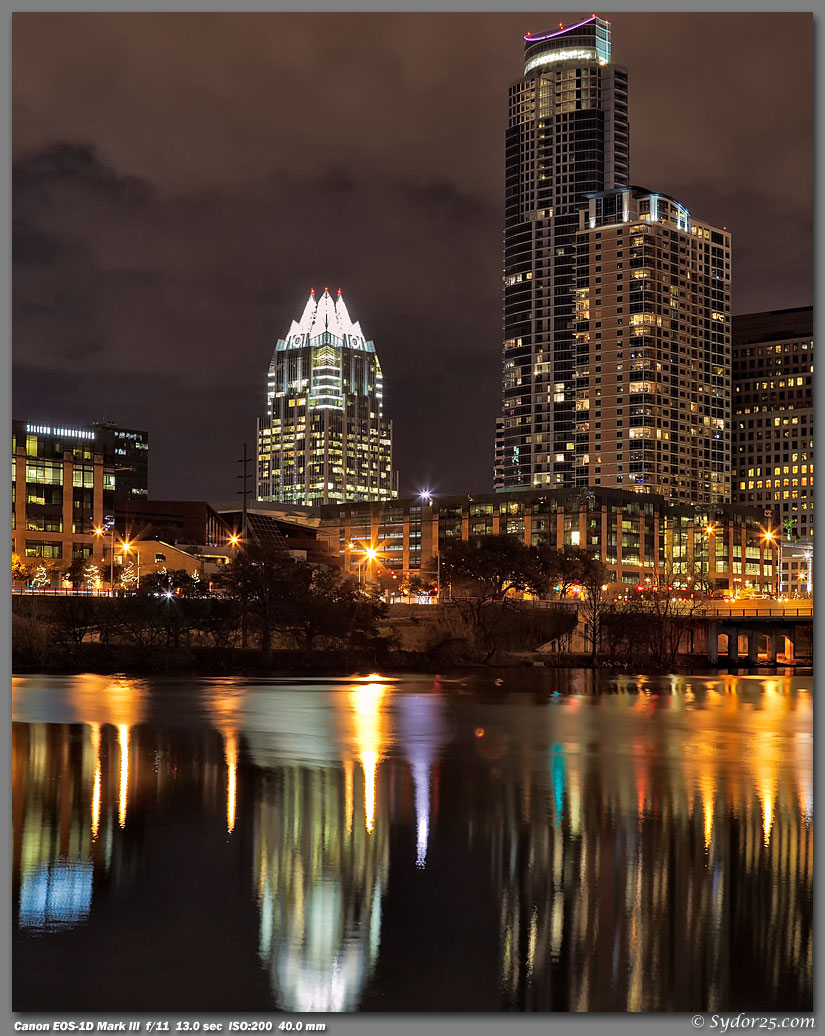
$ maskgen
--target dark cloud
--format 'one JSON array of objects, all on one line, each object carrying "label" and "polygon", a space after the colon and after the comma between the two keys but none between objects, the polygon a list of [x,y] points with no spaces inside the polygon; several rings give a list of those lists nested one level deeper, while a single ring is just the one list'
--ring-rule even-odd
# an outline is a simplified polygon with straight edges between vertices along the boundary
[{"label": "dark cloud", "polygon": [[[351,312],[377,344],[387,376],[387,407],[395,422],[399,463],[411,478],[443,450],[448,468],[456,462],[451,444],[463,442],[476,467],[467,469],[477,483],[489,481],[491,439],[497,390],[499,304],[495,290],[479,293],[479,284],[496,285],[500,259],[486,244],[487,228],[496,224],[495,209],[447,184],[420,184],[331,173],[312,179],[277,174],[246,186],[242,195],[221,191],[186,199],[155,196],[147,185],[130,183],[121,192],[88,190],[90,183],[115,183],[115,174],[83,149],[74,157],[62,144],[60,162],[38,153],[20,159],[15,166],[16,204],[27,212],[23,242],[49,234],[51,253],[32,263],[30,246],[22,246],[27,261],[16,263],[14,322],[16,384],[36,375],[39,385],[59,384],[83,362],[87,373],[79,393],[88,401],[87,421],[105,407],[116,420],[148,426],[153,437],[153,493],[168,494],[181,484],[175,451],[162,450],[162,424],[171,420],[162,406],[151,423],[148,397],[132,391],[151,371],[154,392],[191,420],[180,422],[180,436],[200,440],[210,452],[223,435],[232,446],[254,438],[254,419],[262,406],[265,374],[275,341],[301,311],[310,287],[343,287]],[[204,481],[194,482],[194,465],[183,469],[189,492],[221,496],[235,470],[203,465]],[[480,372],[485,405],[466,415],[449,396]],[[46,392],[43,406],[57,406],[58,393]]]},{"label": "dark cloud", "polygon": [[[508,85],[520,74],[520,36],[547,20],[530,15],[352,15],[27,14],[13,16],[14,412],[40,420],[90,420],[101,416],[150,429],[154,495],[231,496],[241,442],[252,441],[272,347],[302,309],[309,287],[339,287],[382,358],[403,489],[431,480],[447,491],[488,489],[499,388],[503,143]],[[677,196],[698,218],[730,227],[735,239],[735,311],[809,304],[812,297],[812,15],[638,15],[612,14],[614,59],[630,68],[632,180]]]}]

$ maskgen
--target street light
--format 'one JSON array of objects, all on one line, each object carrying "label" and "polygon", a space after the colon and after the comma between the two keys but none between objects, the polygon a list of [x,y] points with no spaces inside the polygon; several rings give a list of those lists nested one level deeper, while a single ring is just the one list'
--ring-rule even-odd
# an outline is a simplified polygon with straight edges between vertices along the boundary
[{"label": "street light", "polygon": [[[437,603],[440,603],[441,593],[441,562],[439,545],[437,539],[437,533],[436,536],[437,584]],[[427,506],[432,506],[433,498],[432,492],[427,488],[419,492],[419,499],[424,502]]]},{"label": "street light", "polygon": [[106,515],[102,525],[94,528],[94,534],[98,537],[104,536],[107,531],[111,533],[110,550],[110,595],[113,594],[114,586],[114,577],[113,573],[114,567],[114,544],[115,520],[113,515]]},{"label": "street light", "polygon": [[[372,546],[362,549],[363,556],[362,565],[366,562],[367,568],[367,573],[365,577],[365,584],[369,578],[370,565],[380,556],[378,550]],[[359,584],[360,582],[360,566],[359,564]]]},{"label": "street light", "polygon": [[[707,522],[700,528],[701,535],[707,539],[708,564],[708,592],[711,588],[711,585],[715,583],[715,565],[713,574],[711,571],[710,558],[710,537],[716,533],[716,525],[711,522]],[[698,589],[705,593],[704,564],[704,550],[700,545],[699,556],[699,585]]]},{"label": "street light", "polygon": [[766,530],[762,528],[762,533],[763,543],[771,545],[772,577],[771,581],[772,587],[774,593],[781,592],[781,576],[777,592],[776,573],[777,564],[776,555],[777,538],[776,533],[770,527]]}]

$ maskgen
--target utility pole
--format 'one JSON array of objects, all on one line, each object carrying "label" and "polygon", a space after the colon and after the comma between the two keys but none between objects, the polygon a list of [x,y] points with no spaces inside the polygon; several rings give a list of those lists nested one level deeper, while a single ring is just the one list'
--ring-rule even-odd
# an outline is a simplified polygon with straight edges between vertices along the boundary
[{"label": "utility pole", "polygon": [[247,446],[247,442],[243,442],[243,458],[237,462],[243,464],[243,474],[236,477],[243,480],[243,489],[237,492],[243,495],[242,522],[242,527],[241,532],[242,542],[245,540],[247,532],[247,508],[248,486],[248,479],[252,476],[247,472],[247,468],[254,458],[248,457]]},{"label": "utility pole", "polygon": [[[243,442],[243,458],[237,462],[243,464],[243,474],[237,476],[242,481],[243,489],[237,493],[242,493],[243,501],[242,512],[241,549],[245,549],[247,534],[247,510],[248,480],[251,476],[247,471],[248,466],[252,459],[248,457],[247,442]],[[242,600],[241,646],[245,649],[248,645],[248,629],[246,596]]]}]

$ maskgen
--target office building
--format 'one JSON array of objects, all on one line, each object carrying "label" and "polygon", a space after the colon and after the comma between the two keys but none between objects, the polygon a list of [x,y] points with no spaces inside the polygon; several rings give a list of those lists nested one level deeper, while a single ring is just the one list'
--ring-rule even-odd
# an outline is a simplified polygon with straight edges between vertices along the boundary
[{"label": "office building", "polygon": [[115,462],[94,427],[74,427],[33,424],[15,420],[12,425],[12,550],[25,564],[42,564],[50,570],[49,581],[56,584],[58,572],[69,568],[73,561],[103,561],[103,538],[94,535],[94,529],[101,526],[106,514],[114,514],[115,496]]},{"label": "office building", "polygon": [[398,495],[392,468],[392,423],[383,416],[383,373],[373,342],[365,338],[358,321],[352,322],[340,291],[334,301],[326,287],[318,300],[313,288],[300,319],[292,322],[286,337],[278,341],[269,367],[265,414],[257,423],[257,500],[302,504],[352,500],[385,500]]},{"label": "office building", "polygon": [[[694,219],[684,205],[669,196],[636,186],[591,195],[581,211],[576,252],[573,389],[575,398],[573,427],[563,443],[544,457],[546,470],[573,462],[573,484],[633,489],[687,502],[720,503],[730,500],[731,237],[725,228],[717,229]],[[566,396],[567,384],[558,393]]]},{"label": "office building", "polygon": [[[122,429],[117,426],[95,424],[84,426],[50,425],[12,420],[12,550],[24,564],[46,566],[50,584],[57,585],[60,573],[70,568],[73,562],[91,561],[110,568],[110,537],[95,534],[109,516],[115,516],[123,499],[143,497],[148,473],[148,436],[146,432]],[[121,431],[130,437],[124,447]],[[134,457],[133,445],[139,442],[141,446]]]},{"label": "office building", "polygon": [[576,388],[575,378],[574,293],[576,286],[576,241],[580,210],[589,195],[629,184],[629,131],[627,71],[611,63],[610,23],[594,15],[573,25],[524,37],[524,75],[510,88],[505,167],[504,295],[504,339],[502,365],[502,411],[497,423],[494,484],[497,490],[537,485],[571,486],[576,484],[575,452],[567,448],[574,435]]},{"label": "office building", "polygon": [[788,540],[813,538],[813,307],[803,307],[736,316],[733,321],[733,500],[770,511]]},{"label": "office building", "polygon": [[[356,575],[362,565],[372,580],[384,569],[402,579],[414,575],[436,576],[438,552],[453,540],[501,534],[516,536],[528,546],[553,548],[580,547],[604,563],[607,579],[613,590],[664,581],[684,590],[698,584],[712,591],[749,592],[774,592],[777,583],[779,542],[766,537],[761,510],[726,504],[689,504],[655,495],[611,488],[578,489],[502,491],[425,500],[420,498],[400,499],[385,503],[352,503],[320,507],[321,529],[337,544],[346,572]],[[374,559],[364,557],[368,548],[376,552]]]},{"label": "office building", "polygon": [[149,436],[146,430],[128,429],[107,422],[93,425],[98,434],[99,439],[105,444],[105,451],[112,457],[115,468],[115,494],[118,503],[148,497],[148,487]]},{"label": "office building", "polygon": [[793,598],[811,598],[813,594],[814,568],[813,537],[804,537],[782,543],[781,560],[781,569],[779,577],[779,591],[781,595]]}]

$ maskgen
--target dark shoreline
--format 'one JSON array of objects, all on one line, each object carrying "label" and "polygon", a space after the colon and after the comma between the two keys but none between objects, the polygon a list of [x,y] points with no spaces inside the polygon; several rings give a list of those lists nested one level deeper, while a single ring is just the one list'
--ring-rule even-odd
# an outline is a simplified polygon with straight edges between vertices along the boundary
[{"label": "dark shoreline", "polygon": [[[275,650],[266,664],[257,649],[178,648],[157,648],[149,652],[124,645],[113,646],[84,643],[74,659],[56,660],[12,659],[12,675],[80,675],[86,673],[124,677],[173,676],[184,678],[213,677],[348,677],[378,672],[388,675],[415,673],[476,673],[507,669],[552,671],[594,669],[590,654],[564,653],[549,655],[512,655],[500,657],[486,664],[470,659],[448,659],[417,652],[343,649],[326,651]],[[774,666],[742,667],[711,666],[705,656],[680,656],[676,667],[670,670],[649,665],[616,666],[609,657],[599,658],[595,672],[659,675],[671,672],[701,676],[731,672],[769,675],[790,670],[801,675],[813,673],[810,660]]]}]

